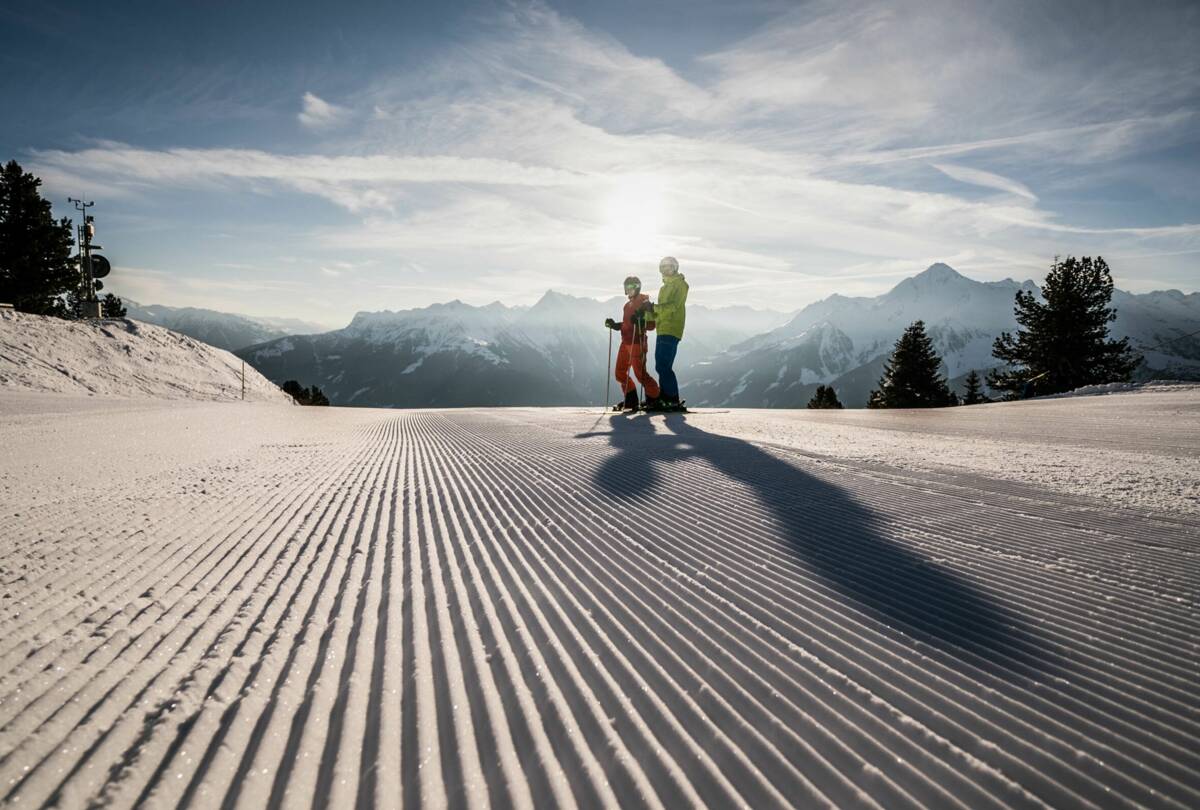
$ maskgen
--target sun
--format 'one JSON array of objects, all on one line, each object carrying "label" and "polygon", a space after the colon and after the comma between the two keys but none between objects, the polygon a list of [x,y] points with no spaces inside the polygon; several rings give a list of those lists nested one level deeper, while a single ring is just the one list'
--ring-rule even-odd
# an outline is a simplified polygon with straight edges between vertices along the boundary
[{"label": "sun", "polygon": [[651,174],[624,175],[616,180],[602,201],[601,226],[598,232],[600,250],[605,254],[627,261],[642,261],[661,252],[661,235],[667,212],[665,185],[659,178]]}]

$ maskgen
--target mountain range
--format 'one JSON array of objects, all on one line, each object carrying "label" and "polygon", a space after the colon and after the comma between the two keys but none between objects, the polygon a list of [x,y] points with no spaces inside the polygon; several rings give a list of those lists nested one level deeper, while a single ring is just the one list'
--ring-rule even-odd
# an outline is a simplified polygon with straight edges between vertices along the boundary
[{"label": "mountain range", "polygon": [[146,323],[162,326],[218,348],[232,351],[288,335],[320,332],[325,331],[324,327],[297,319],[251,316],[191,307],[179,308],[161,305],[144,305],[126,298],[123,302],[126,309],[126,317]]},{"label": "mountain range", "polygon": [[[979,282],[965,277],[946,264],[937,263],[878,297],[831,296],[801,309],[781,327],[737,345],[688,369],[687,397],[692,404],[752,407],[803,407],[821,383],[833,386],[846,407],[864,406],[900,333],[915,320],[923,320],[943,363],[942,370],[956,389],[971,369],[981,373],[1000,364],[991,356],[992,340],[1003,331],[1015,331],[1014,301],[1017,291],[1039,291],[1034,281]],[[1175,290],[1136,295],[1116,290],[1111,301],[1118,314],[1109,331],[1113,337],[1131,337],[1131,344],[1146,356],[1139,377],[1200,377],[1200,337],[1178,339],[1200,328],[1200,293],[1187,295]],[[1145,350],[1170,339],[1176,342],[1155,352]]]},{"label": "mountain range", "polygon": [[[621,298],[599,301],[549,291],[532,307],[473,306],[457,301],[411,310],[359,313],[346,328],[320,334],[278,337],[236,352],[272,380],[319,384],[334,404],[405,407],[597,404],[603,399],[606,384],[607,340],[602,319],[620,314]],[[983,372],[996,365],[990,350],[996,334],[1016,329],[1012,303],[1018,290],[1038,290],[1034,281],[978,282],[939,262],[878,297],[829,296],[790,315],[736,307],[717,309],[691,305],[677,363],[683,396],[693,405],[756,407],[803,407],[819,384],[831,384],[848,407],[864,405],[898,336],[912,321],[923,319],[944,362],[943,372],[956,384],[973,369]],[[1113,337],[1128,336],[1147,359],[1138,376],[1200,378],[1200,336],[1183,337],[1200,329],[1200,294],[1169,290],[1136,295],[1117,290],[1112,297],[1118,316],[1111,329]]]},{"label": "mountain range", "polygon": [[[532,307],[508,307],[498,303],[477,307],[457,301],[411,310],[358,313],[346,328],[317,335],[293,336],[246,348],[237,353],[271,379],[281,382],[288,379],[319,385],[334,404],[409,407],[445,407],[479,405],[562,405],[599,403],[604,398],[609,337],[603,319],[620,317],[623,298],[601,301],[549,291]],[[740,307],[718,309],[696,306],[688,310],[688,333],[697,335],[680,346],[680,366],[719,353],[785,321],[786,314]]]}]

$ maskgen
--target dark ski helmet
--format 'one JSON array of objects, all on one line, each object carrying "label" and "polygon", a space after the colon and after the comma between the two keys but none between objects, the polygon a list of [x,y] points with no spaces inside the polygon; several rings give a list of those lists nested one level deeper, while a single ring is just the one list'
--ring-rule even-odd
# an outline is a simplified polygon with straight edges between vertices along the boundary
[{"label": "dark ski helmet", "polygon": [[642,284],[639,278],[635,276],[628,276],[624,282],[624,287],[626,294],[636,294],[640,292]]}]

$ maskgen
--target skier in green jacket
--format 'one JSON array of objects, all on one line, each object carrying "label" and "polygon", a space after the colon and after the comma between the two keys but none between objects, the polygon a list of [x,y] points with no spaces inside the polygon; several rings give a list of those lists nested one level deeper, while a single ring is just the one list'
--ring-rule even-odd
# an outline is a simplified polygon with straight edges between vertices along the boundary
[{"label": "skier in green jacket", "polygon": [[686,301],[689,287],[684,276],[680,274],[678,261],[669,255],[661,260],[659,266],[662,282],[657,302],[651,305],[647,315],[656,321],[657,334],[655,350],[655,369],[659,379],[661,406],[663,410],[684,410],[683,405],[680,401],[678,383],[673,367],[679,343],[683,336],[686,314]]}]

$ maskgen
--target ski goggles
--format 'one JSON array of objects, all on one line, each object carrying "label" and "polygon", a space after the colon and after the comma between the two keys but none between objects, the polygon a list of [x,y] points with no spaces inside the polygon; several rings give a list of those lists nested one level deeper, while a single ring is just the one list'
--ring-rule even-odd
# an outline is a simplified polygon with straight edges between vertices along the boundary
[{"label": "ski goggles", "polygon": [[623,289],[627,292],[635,292],[640,290],[640,284],[625,284]]}]

